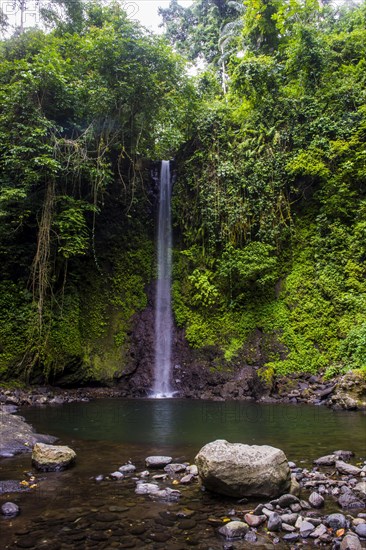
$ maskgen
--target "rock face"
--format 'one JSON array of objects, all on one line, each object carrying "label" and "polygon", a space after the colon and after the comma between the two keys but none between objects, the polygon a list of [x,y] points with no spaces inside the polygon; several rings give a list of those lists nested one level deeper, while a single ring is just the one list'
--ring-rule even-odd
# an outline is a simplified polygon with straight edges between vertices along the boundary
[{"label": "rock face", "polygon": [[198,469],[199,475],[204,486],[211,491],[234,497],[264,497],[275,498],[289,489],[291,480],[289,467],[285,454],[279,449],[269,446],[253,446],[237,443],[229,443],[224,440],[217,440],[206,445],[200,450],[195,459]]},{"label": "rock face", "polygon": [[0,409],[1,422],[0,423],[0,457],[11,457],[17,454],[30,451],[35,442],[54,443],[57,438],[51,436],[36,434],[31,426],[29,426],[21,416],[16,416],[5,411]]},{"label": "rock face", "polygon": [[76,453],[70,448],[66,446],[61,446],[49,445],[41,443],[35,443],[32,454],[32,463],[38,470],[45,471],[59,471],[68,467],[76,458]]}]

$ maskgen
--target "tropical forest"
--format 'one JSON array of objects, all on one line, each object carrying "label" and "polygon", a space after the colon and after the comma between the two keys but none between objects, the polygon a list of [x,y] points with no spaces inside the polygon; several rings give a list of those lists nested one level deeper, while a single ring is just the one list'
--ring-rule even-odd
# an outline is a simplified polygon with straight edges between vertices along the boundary
[{"label": "tropical forest", "polygon": [[[160,30],[153,31],[129,15],[130,2],[87,0],[14,0],[11,10],[0,9],[0,420],[0,458],[0,532],[4,523],[4,548],[120,548],[183,549],[310,548],[314,546],[344,550],[366,549],[366,39],[366,0],[201,0],[160,2]],[[55,464],[50,454],[56,438],[77,451]],[[250,486],[244,462],[267,464]],[[164,469],[146,482],[138,461],[148,470]],[[31,449],[34,472],[25,477],[27,454]],[[29,9],[37,11],[36,21],[26,17]],[[254,459],[246,447],[258,446]],[[267,480],[272,466],[279,476]]]}]

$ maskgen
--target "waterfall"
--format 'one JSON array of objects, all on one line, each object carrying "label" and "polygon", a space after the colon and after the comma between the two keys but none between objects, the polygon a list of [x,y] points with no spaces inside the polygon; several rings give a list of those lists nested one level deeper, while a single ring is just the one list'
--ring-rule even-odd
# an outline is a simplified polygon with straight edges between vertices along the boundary
[{"label": "waterfall", "polygon": [[154,374],[153,397],[159,398],[166,397],[172,397],[173,393],[171,386],[171,370],[172,332],[173,327],[171,303],[171,284],[172,250],[171,205],[171,184],[170,165],[169,161],[162,161],[161,165],[157,243],[158,276],[156,286],[155,317],[155,357]]}]

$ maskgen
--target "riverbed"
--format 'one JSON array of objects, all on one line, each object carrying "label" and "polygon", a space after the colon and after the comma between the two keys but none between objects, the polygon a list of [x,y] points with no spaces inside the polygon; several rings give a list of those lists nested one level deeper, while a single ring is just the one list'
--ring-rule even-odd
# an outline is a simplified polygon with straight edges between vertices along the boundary
[{"label": "riverbed", "polygon": [[[21,515],[11,520],[2,518],[0,522],[2,544],[4,548],[154,548],[175,549],[192,547],[222,549],[225,541],[218,535],[214,520],[227,517],[235,510],[252,509],[256,503],[248,502],[238,505],[236,501],[214,496],[202,491],[198,483],[179,488],[181,496],[177,502],[157,502],[144,495],[134,495],[135,482],[132,475],[120,481],[112,481],[105,477],[129,461],[136,465],[138,473],[145,469],[144,458],[150,455],[163,454],[172,456],[175,462],[193,462],[196,454],[204,444],[218,438],[250,444],[267,444],[284,449],[288,459],[303,467],[311,468],[314,459],[338,449],[349,449],[355,453],[354,463],[366,460],[366,415],[361,412],[332,411],[323,407],[263,404],[237,401],[228,402],[196,401],[168,399],[134,400],[101,399],[86,403],[73,403],[61,406],[25,408],[19,411],[39,433],[48,433],[58,437],[60,443],[68,445],[77,452],[76,466],[64,472],[37,474],[36,487],[30,491],[1,497],[1,503],[10,499],[21,507]],[[0,479],[28,479],[26,474],[32,471],[29,453],[0,461]],[[250,548],[243,543],[235,543],[234,548]],[[334,510],[333,502],[327,502],[328,510]],[[98,482],[94,479],[100,474],[105,480]],[[274,547],[270,538],[267,543],[269,548]]]}]

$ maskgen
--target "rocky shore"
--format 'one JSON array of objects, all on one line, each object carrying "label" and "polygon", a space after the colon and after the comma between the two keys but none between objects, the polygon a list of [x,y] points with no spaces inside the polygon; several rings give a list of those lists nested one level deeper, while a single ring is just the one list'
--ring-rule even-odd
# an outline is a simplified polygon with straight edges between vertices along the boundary
[{"label": "rocky shore", "polygon": [[[327,406],[336,410],[366,410],[366,379],[353,371],[327,381],[322,375],[294,374],[284,377],[276,377],[265,383],[255,367],[248,367],[240,370],[235,373],[205,372],[205,369],[198,369],[193,366],[191,370],[176,365],[174,375],[179,376],[180,386],[176,385],[176,398],[203,399],[219,401],[232,400],[249,400],[261,402],[276,403],[306,404]],[[0,384],[0,406],[34,406],[57,405],[79,401],[83,402],[100,398],[142,398],[150,396],[150,386],[148,380],[143,388],[132,378],[128,381],[121,381],[112,387],[98,387],[66,388],[50,386],[32,386],[22,389],[2,389]]]},{"label": "rocky shore", "polygon": [[[245,550],[251,548],[265,549],[276,548],[293,550],[317,547],[335,550],[360,550],[366,547],[366,463],[355,465],[352,451],[337,450],[326,456],[319,457],[312,468],[302,468],[292,462],[287,463],[294,481],[291,491],[274,498],[254,502],[245,498],[237,499],[220,498],[204,490],[197,465],[182,461],[178,462],[171,456],[147,456],[144,464],[131,462],[123,464],[115,471],[102,473],[89,481],[91,501],[84,494],[83,505],[68,510],[53,511],[52,517],[38,517],[17,529],[13,541],[7,548],[45,548],[59,549],[72,547],[95,548],[149,548],[169,550],[183,550],[191,547],[208,550]],[[1,505],[2,521],[8,521],[23,510],[8,500]]]}]

